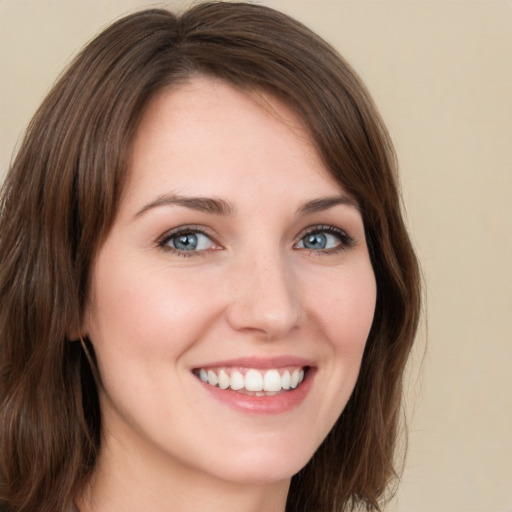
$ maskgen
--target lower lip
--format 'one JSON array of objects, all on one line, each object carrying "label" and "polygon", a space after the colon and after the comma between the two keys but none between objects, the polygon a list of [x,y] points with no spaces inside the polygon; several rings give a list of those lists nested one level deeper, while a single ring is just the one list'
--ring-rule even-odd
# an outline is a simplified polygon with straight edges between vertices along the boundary
[{"label": "lower lip", "polygon": [[214,398],[227,405],[235,409],[246,413],[261,414],[280,414],[291,410],[300,405],[305,399],[311,388],[314,375],[314,369],[310,368],[307,372],[303,381],[297,388],[279,394],[268,396],[264,396],[246,395],[229,389],[223,390],[217,387],[203,382],[197,379],[198,383],[202,385]]}]

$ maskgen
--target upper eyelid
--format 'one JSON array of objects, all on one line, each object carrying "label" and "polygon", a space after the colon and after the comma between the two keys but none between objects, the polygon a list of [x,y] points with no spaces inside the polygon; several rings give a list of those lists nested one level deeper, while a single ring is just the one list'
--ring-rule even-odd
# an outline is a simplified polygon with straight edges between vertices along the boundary
[{"label": "upper eyelid", "polygon": [[202,234],[206,236],[211,239],[214,243],[218,243],[215,236],[210,229],[204,226],[198,225],[183,225],[171,229],[159,236],[156,240],[157,246],[162,244],[169,239],[178,235],[191,232],[192,233],[197,233]]},{"label": "upper eyelid", "polygon": [[[303,238],[309,234],[316,233],[327,232],[334,236],[339,234],[341,246],[347,249],[352,247],[357,244],[356,238],[349,234],[347,230],[328,224],[322,224],[320,225],[313,225],[308,227],[301,231],[297,238],[296,244],[300,242]],[[319,250],[318,252],[323,252]]]},{"label": "upper eyelid", "polygon": [[312,225],[305,228],[298,234],[297,238],[300,239],[306,235],[311,233],[327,231],[327,232],[336,233],[352,238],[347,231],[347,230],[328,224],[320,224],[316,225]]},{"label": "upper eyelid", "polygon": [[[194,224],[183,224],[185,225],[178,226],[167,231],[156,239],[156,244],[160,246],[164,245],[167,240],[178,235],[189,232],[203,234],[209,238],[217,245],[222,245],[218,239],[219,237],[209,228],[207,226]],[[330,224],[314,224],[304,228],[296,235],[294,244],[299,242],[306,235],[317,232],[329,232],[332,234],[338,234],[342,236],[351,243],[355,242],[355,238],[351,236],[347,230],[338,227]]]}]

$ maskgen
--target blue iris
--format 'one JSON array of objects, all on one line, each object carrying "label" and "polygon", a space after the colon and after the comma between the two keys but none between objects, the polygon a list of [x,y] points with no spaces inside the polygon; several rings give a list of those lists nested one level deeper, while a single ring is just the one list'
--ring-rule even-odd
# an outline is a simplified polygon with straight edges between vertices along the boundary
[{"label": "blue iris", "polygon": [[174,248],[179,250],[188,251],[196,250],[198,243],[198,238],[197,234],[193,233],[185,233],[187,234],[182,234],[176,237],[172,240],[172,244]]},{"label": "blue iris", "polygon": [[318,249],[322,250],[326,248],[327,244],[327,235],[323,233],[312,233],[307,235],[303,239],[303,244],[304,248],[312,250]]}]

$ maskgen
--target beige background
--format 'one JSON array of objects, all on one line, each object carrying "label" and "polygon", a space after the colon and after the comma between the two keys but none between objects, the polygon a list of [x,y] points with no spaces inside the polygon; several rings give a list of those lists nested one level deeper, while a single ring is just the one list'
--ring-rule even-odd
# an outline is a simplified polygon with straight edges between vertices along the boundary
[{"label": "beige background", "polygon": [[[411,368],[407,408],[410,432],[409,453],[400,490],[387,510],[395,512],[512,512],[512,199],[512,1],[503,0],[406,1],[269,0],[262,2],[292,14],[322,34],[352,62],[370,88],[392,132],[399,155],[409,224],[423,265],[427,291],[428,336],[424,322]],[[111,20],[135,9],[163,3],[135,0],[0,0],[0,179],[6,171],[11,154],[28,121],[50,85],[79,47]]]}]

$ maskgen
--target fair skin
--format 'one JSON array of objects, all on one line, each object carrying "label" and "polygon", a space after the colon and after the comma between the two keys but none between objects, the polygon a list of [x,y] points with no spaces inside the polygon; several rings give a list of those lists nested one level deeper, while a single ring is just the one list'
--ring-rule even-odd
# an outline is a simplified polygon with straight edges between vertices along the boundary
[{"label": "fair skin", "polygon": [[[102,446],[97,467],[86,493],[77,500],[81,512],[135,512],[256,511],[283,512],[291,477],[307,463],[342,411],[354,387],[375,307],[376,286],[365,240],[363,221],[356,204],[328,173],[296,116],[272,96],[256,102],[254,96],[211,78],[193,78],[189,83],[162,92],[150,103],[136,134],[128,178],[114,224],[95,260],[84,327],[94,347],[102,380],[100,395],[103,430]],[[235,376],[246,385],[236,391]]]}]

